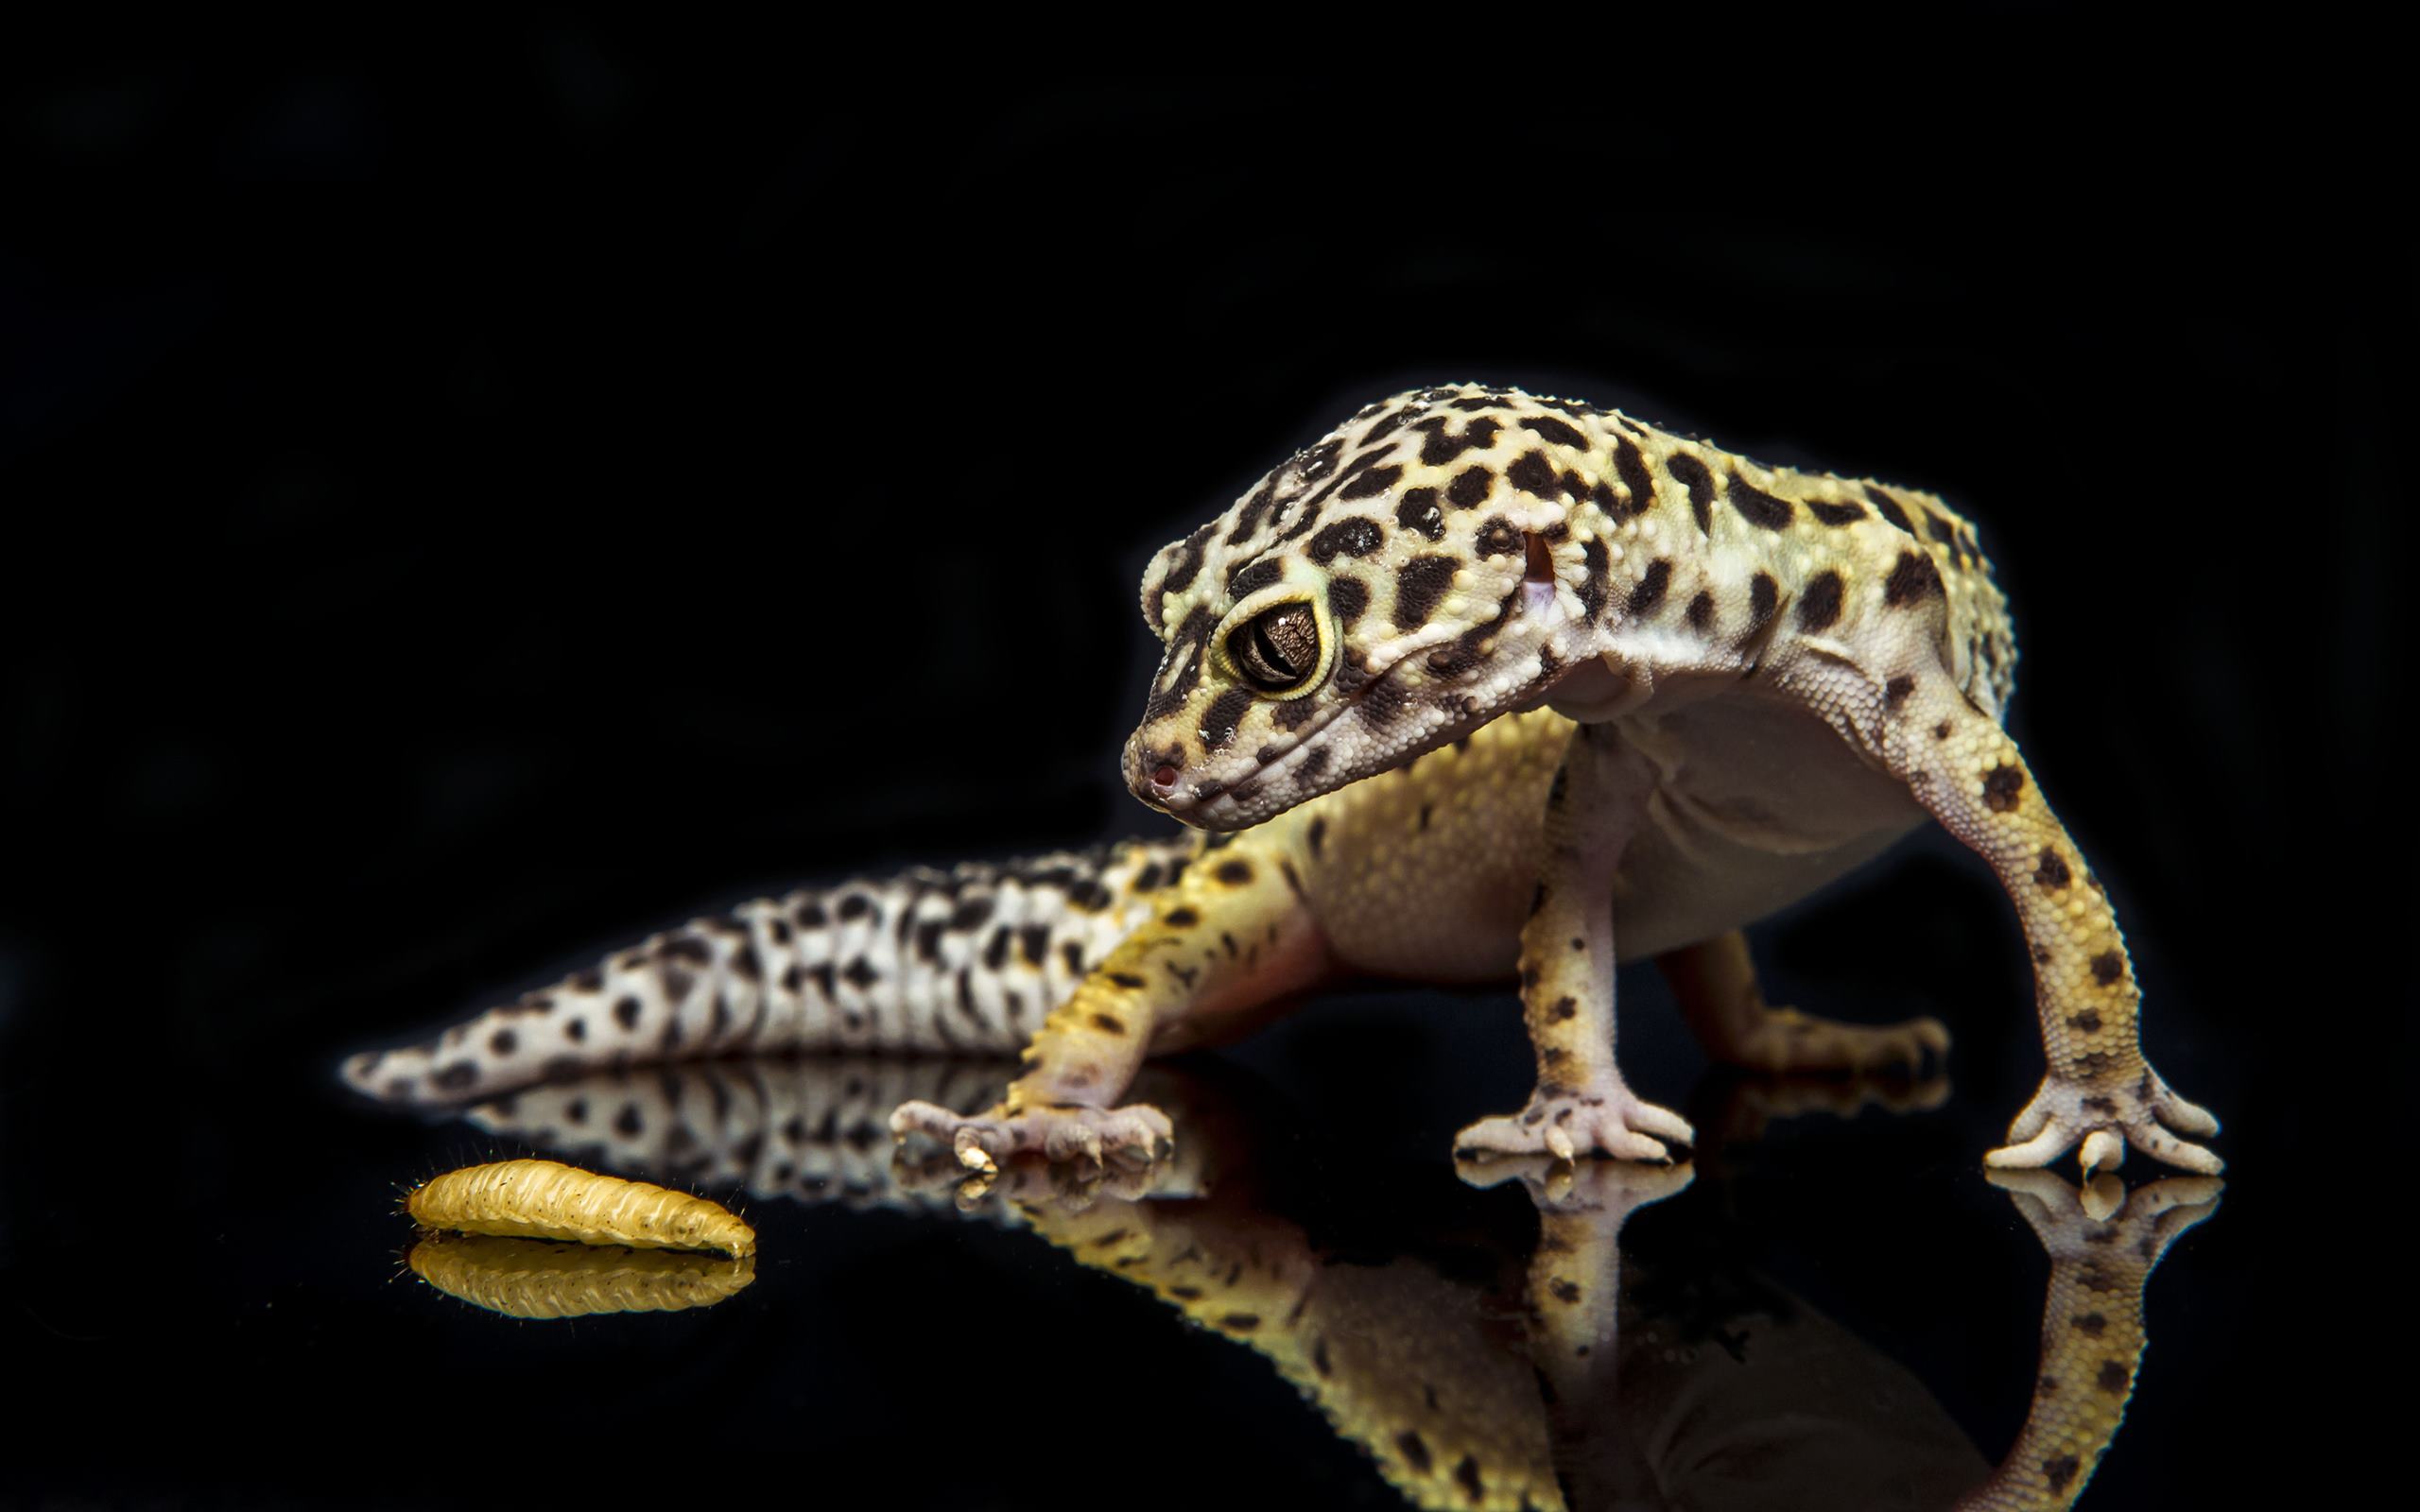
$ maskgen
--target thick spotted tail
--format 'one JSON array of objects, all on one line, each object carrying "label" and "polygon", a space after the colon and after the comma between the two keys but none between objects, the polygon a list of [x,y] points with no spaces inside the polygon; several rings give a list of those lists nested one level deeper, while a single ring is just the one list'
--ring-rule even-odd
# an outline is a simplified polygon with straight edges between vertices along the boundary
[{"label": "thick spotted tail", "polygon": [[1152,894],[1178,879],[1200,842],[1188,834],[998,865],[974,863],[750,902],[723,916],[698,919],[609,956],[599,966],[481,1014],[423,1044],[354,1056],[341,1068],[345,1080],[366,1094],[395,1103],[455,1103],[588,1071],[706,1057],[811,1052],[948,1055],[1013,1054],[1120,939],[1151,915]]}]

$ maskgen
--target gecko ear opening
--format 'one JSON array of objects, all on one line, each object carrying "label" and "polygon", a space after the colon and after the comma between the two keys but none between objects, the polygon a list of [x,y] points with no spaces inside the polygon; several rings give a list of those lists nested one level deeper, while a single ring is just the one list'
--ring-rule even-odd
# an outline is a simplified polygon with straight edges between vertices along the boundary
[{"label": "gecko ear opening", "polygon": [[1526,556],[1525,579],[1528,584],[1541,585],[1555,581],[1555,571],[1550,549],[1543,537],[1535,533],[1528,533],[1523,536]]}]

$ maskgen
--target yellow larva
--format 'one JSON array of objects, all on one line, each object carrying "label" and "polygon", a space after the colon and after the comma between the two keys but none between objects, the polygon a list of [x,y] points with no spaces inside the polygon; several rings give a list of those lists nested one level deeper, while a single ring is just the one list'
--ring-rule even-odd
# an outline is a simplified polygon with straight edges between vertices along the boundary
[{"label": "yellow larva", "polygon": [[524,1159],[460,1169],[433,1178],[408,1194],[406,1211],[424,1228],[493,1236],[562,1240],[648,1248],[717,1249],[740,1259],[753,1254],[754,1231],[734,1213],[710,1200],[651,1184],[607,1177],[551,1160]]},{"label": "yellow larva", "polygon": [[545,1320],[630,1312],[674,1311],[715,1305],[753,1281],[753,1258],[728,1260],[699,1254],[612,1246],[576,1246],[510,1237],[440,1235],[422,1240],[407,1256],[410,1268],[431,1286],[483,1309],[517,1318]]}]

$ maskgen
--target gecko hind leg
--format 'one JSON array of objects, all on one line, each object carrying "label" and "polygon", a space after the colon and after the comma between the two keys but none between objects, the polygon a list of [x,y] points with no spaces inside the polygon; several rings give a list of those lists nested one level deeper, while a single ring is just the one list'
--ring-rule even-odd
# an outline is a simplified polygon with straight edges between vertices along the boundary
[{"label": "gecko hind leg", "polygon": [[1922,1017],[1884,1025],[1855,1024],[1768,1005],[1758,983],[1743,932],[1736,931],[1657,957],[1657,963],[1680,1003],[1685,1018],[1711,1057],[1719,1061],[1768,1074],[1839,1074],[1899,1073],[1919,1077],[1945,1061],[1950,1042],[1949,1031],[1935,1018]]}]

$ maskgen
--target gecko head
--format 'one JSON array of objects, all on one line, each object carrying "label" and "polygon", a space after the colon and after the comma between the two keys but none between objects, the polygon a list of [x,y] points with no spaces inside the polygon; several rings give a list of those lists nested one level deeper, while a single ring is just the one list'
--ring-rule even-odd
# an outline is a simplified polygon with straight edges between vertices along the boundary
[{"label": "gecko head", "polygon": [[1218,830],[1241,828],[1413,757],[1536,699],[1565,667],[1605,584],[1605,545],[1573,538],[1569,502],[1587,491],[1598,439],[1595,411],[1511,390],[1461,386],[1412,391],[1368,407],[1272,472],[1222,516],[1159,552],[1143,579],[1143,617],[1167,646],[1140,724],[1124,749],[1124,776],[1137,798],[1189,823]]}]

